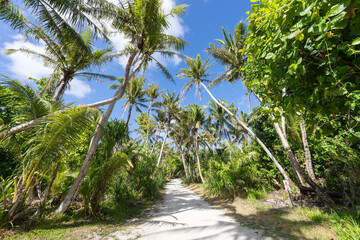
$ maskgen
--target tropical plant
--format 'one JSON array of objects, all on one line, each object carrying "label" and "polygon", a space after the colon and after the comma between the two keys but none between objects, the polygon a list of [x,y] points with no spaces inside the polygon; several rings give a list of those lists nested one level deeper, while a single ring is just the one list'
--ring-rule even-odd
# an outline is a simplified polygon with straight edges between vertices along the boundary
[{"label": "tropical plant", "polygon": [[207,92],[216,104],[220,106],[233,118],[237,121],[242,128],[244,128],[248,135],[258,143],[268,155],[272,160],[283,176],[287,181],[292,182],[288,175],[279,163],[268,149],[263,143],[246,124],[238,119],[235,114],[230,111],[218,101],[204,84],[203,81],[210,81],[203,78],[210,75],[206,72],[211,65],[208,60],[202,61],[199,54],[195,59],[186,58],[186,63],[189,68],[179,70],[181,71],[177,76],[181,78],[187,78],[191,80],[184,86],[185,91],[190,89],[190,87],[194,85],[198,86],[202,86]]},{"label": "tropical plant", "polygon": [[184,12],[185,5],[178,6],[172,9],[169,15],[164,14],[161,8],[161,0],[150,1],[142,0],[136,0],[123,3],[118,6],[114,5],[114,10],[111,11],[117,16],[112,21],[112,27],[122,33],[132,41],[121,54],[128,57],[125,69],[124,80],[122,86],[117,90],[112,99],[106,101],[109,105],[105,113],[101,118],[97,129],[90,144],[88,152],[78,176],[69,192],[57,210],[57,212],[63,212],[67,210],[74,196],[78,191],[89,167],[101,136],[102,130],[105,126],[111,114],[117,100],[121,98],[125,92],[128,83],[142,67],[146,67],[149,61],[154,60],[156,64],[165,75],[165,76],[170,77],[164,67],[156,61],[152,55],[156,52],[161,52],[167,56],[172,56],[178,53],[172,50],[182,50],[186,42],[178,38],[164,34],[164,31],[169,28],[168,17],[185,13]]},{"label": "tropical plant", "polygon": [[[93,79],[97,80],[104,79],[110,79],[114,81],[115,77],[99,73],[89,72],[83,71],[90,68],[95,65],[99,67],[105,62],[111,60],[113,57],[113,49],[110,47],[100,50],[92,51],[94,43],[92,34],[89,28],[80,35],[81,39],[86,47],[86,49],[81,48],[72,39],[65,42],[58,42],[53,40],[44,34],[42,36],[43,41],[46,43],[46,52],[45,54],[37,52],[31,49],[26,48],[12,49],[7,49],[3,52],[10,54],[20,52],[35,56],[43,60],[44,65],[52,67],[55,72],[60,71],[62,76],[58,83],[56,83],[56,92],[53,97],[53,100],[58,101],[62,96],[73,78],[78,77],[82,77],[90,80]],[[55,79],[50,77],[46,86],[50,86]],[[45,91],[48,89],[45,86]]]}]

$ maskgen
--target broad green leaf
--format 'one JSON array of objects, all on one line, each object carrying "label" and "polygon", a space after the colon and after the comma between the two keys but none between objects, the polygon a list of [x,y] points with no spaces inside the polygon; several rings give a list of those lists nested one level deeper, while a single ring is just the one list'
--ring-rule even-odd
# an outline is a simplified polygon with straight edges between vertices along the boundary
[{"label": "broad green leaf", "polygon": [[287,36],[287,39],[291,39],[295,37],[300,33],[300,29],[298,29],[298,30],[294,32]]},{"label": "broad green leaf", "polygon": [[350,1],[348,0],[341,3],[337,4],[331,8],[327,16],[328,17],[334,16],[345,10],[348,5],[349,5]]},{"label": "broad green leaf", "polygon": [[303,16],[310,12],[317,2],[316,0],[315,2],[310,5],[309,7],[304,10],[305,11],[300,12],[300,16]]},{"label": "broad green leaf", "polygon": [[353,41],[351,45],[359,45],[360,43],[360,37],[358,37],[354,40]]}]

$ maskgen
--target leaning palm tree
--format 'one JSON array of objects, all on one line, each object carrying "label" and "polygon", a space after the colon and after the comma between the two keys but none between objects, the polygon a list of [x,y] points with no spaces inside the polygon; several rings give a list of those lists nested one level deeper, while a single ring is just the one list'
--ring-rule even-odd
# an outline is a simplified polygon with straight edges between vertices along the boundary
[{"label": "leaning palm tree", "polygon": [[258,143],[272,160],[283,176],[287,180],[292,183],[292,182],[288,175],[266,146],[264,144],[255,134],[252,130],[233,113],[218,101],[212,94],[203,82],[209,82],[205,77],[210,75],[206,72],[212,64],[209,64],[209,60],[202,61],[199,54],[195,59],[186,58],[186,62],[188,69],[182,68],[177,76],[181,78],[186,78],[191,80],[185,84],[184,87],[187,91],[194,85],[198,86],[202,86],[212,99],[217,104],[224,109],[229,116],[235,119],[239,123],[241,127],[245,129],[248,135]]},{"label": "leaning palm tree", "polygon": [[[43,60],[44,64],[51,67],[56,71],[61,72],[61,78],[57,84],[57,90],[52,99],[56,101],[61,98],[73,78],[80,77],[91,80],[92,79],[98,80],[101,79],[110,79],[114,81],[115,77],[99,73],[84,71],[90,69],[93,65],[100,67],[105,62],[112,59],[113,55],[113,49],[110,47],[100,50],[91,51],[94,44],[93,36],[89,28],[84,32],[80,36],[86,49],[81,48],[71,40],[60,44],[44,34],[42,35],[46,45],[46,53],[44,54],[37,52],[27,48],[11,49],[7,49],[3,52],[10,54],[20,52],[35,56]],[[50,79],[47,86],[50,86],[53,79]]]},{"label": "leaning palm tree", "polygon": [[178,50],[182,50],[186,42],[181,39],[167,35],[163,32],[170,27],[167,17],[183,14],[185,5],[174,7],[169,14],[165,14],[161,8],[162,0],[156,0],[149,1],[145,0],[135,0],[133,1],[119,2],[120,6],[114,5],[109,11],[115,15],[112,21],[112,27],[121,32],[130,39],[130,43],[119,55],[127,57],[123,83],[115,93],[113,98],[105,101],[109,105],[106,111],[100,120],[97,128],[91,141],[87,155],[81,168],[79,174],[70,190],[57,210],[57,212],[63,212],[67,210],[72,200],[79,189],[90,166],[104,127],[109,119],[117,100],[121,98],[125,92],[129,80],[134,77],[137,72],[142,68],[146,67],[148,62],[155,61],[157,66],[167,77],[171,79],[171,75],[166,70],[153,56],[154,53],[161,52],[166,56],[172,56],[176,54]]},{"label": "leaning palm tree", "polygon": [[[223,30],[224,40],[218,40],[221,46],[219,47],[213,44],[212,43],[207,50],[212,56],[226,67],[226,72],[211,82],[210,86],[216,85],[222,81],[226,81],[233,82],[243,77],[242,72],[240,70],[244,65],[246,61],[246,55],[244,55],[244,51],[245,47],[244,42],[247,34],[246,29],[243,23],[240,21],[235,30],[234,38]],[[282,144],[284,149],[287,154],[296,177],[301,189],[303,185],[302,177],[307,182],[324,201],[333,204],[333,201],[324,190],[319,187],[313,180],[315,177],[309,168],[309,170],[311,177],[301,168],[294,154],[286,137],[285,124],[285,117],[282,115],[282,127],[276,122],[274,116],[270,114],[270,118],[275,122],[273,124],[276,132]],[[260,102],[262,102],[261,96],[254,92],[253,93]],[[304,149],[307,149],[307,144],[304,140]],[[287,92],[283,89],[283,94]],[[246,89],[250,92],[252,89]],[[307,160],[309,155],[307,154]],[[249,103],[250,105],[250,98]]]}]

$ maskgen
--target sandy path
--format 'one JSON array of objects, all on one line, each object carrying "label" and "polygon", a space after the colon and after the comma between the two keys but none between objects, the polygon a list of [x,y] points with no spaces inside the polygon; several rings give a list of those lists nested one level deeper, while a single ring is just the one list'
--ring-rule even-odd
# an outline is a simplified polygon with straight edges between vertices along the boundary
[{"label": "sandy path", "polygon": [[113,233],[112,236],[117,239],[142,239],[161,240],[159,239],[174,240],[178,239],[185,240],[215,239],[224,240],[236,240],[272,239],[268,237],[262,237],[262,231],[252,229],[242,226],[230,217],[225,215],[223,211],[213,208],[192,191],[182,186],[180,179],[175,179],[167,184],[166,191],[163,201],[159,209],[155,212],[151,213],[151,218],[138,226],[124,231]]}]

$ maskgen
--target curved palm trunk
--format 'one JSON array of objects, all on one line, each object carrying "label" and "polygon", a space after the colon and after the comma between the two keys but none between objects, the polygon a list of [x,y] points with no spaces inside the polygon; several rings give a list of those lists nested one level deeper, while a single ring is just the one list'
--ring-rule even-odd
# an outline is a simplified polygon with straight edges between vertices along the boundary
[{"label": "curved palm trunk", "polygon": [[316,179],[313,169],[312,163],[311,154],[308,143],[304,119],[301,119],[300,122],[300,127],[302,138],[304,148],[305,156],[305,163],[307,172],[311,179],[312,179],[315,183]]},{"label": "curved palm trunk", "polygon": [[161,165],[160,164],[163,151],[164,146],[166,142],[168,134],[168,129],[166,129],[166,131],[163,143],[162,144],[161,150],[160,151],[157,163],[157,166]]},{"label": "curved palm trunk", "polygon": [[[79,173],[74,183],[62,202],[56,211],[56,212],[61,213],[66,211],[70,205],[72,200],[78,192],[92,161],[94,155],[103,130],[107,122],[110,117],[116,103],[114,100],[108,107],[104,115],[100,119],[99,124],[91,140],[87,154]],[[134,64],[134,60],[139,51],[140,50],[135,50],[130,56],[128,60],[127,65],[125,69],[125,75],[123,85],[118,89],[114,95],[114,97],[118,95],[120,99],[124,95],[128,81],[141,67],[141,63],[135,68],[131,74],[130,73],[131,68]]]},{"label": "curved palm trunk", "polygon": [[133,105],[131,104],[130,103],[129,110],[126,123],[126,127],[127,127],[129,122],[132,110]]},{"label": "curved palm trunk", "polygon": [[283,176],[287,181],[293,185],[294,185],[292,181],[288,175],[277,160],[275,158],[269,150],[264,144],[255,134],[246,124],[241,121],[230,111],[217,100],[203,83],[201,83],[201,84],[213,100],[216,103],[221,107],[232,117],[247,131],[248,135],[260,145],[274,163]]},{"label": "curved palm trunk", "polygon": [[195,136],[195,141],[194,139],[195,145],[195,149],[197,161],[198,169],[201,180],[204,185],[205,183],[205,182],[202,174],[200,162],[199,153],[199,149],[197,140],[197,136]]},{"label": "curved palm trunk", "polygon": [[[148,112],[148,123],[149,125],[150,117],[151,109],[153,101],[153,99],[151,99],[149,103]],[[147,132],[145,144],[147,145],[147,144],[149,140],[149,129],[147,129]]]}]

